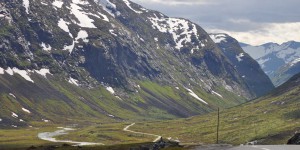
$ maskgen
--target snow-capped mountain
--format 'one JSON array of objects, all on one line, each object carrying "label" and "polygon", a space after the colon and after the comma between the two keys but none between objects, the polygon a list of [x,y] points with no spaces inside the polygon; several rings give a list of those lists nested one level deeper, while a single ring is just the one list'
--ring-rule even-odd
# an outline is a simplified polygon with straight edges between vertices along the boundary
[{"label": "snow-capped mountain", "polygon": [[216,34],[209,34],[212,39],[220,48],[225,55],[230,61],[234,66],[238,72],[242,75],[243,79],[247,84],[249,88],[253,90],[259,96],[265,94],[275,87],[273,85],[269,78],[264,72],[256,61],[246,53],[244,51],[241,47],[238,41],[232,37],[226,34],[220,33]]},{"label": "snow-capped mountain", "polygon": [[[295,66],[291,64],[295,64],[299,60],[300,56],[300,42],[290,41],[280,45],[276,43],[267,43],[259,46],[255,46],[247,45],[243,44],[242,47],[245,51],[246,52],[259,63],[262,68],[271,79],[275,86],[277,86],[281,84],[294,75],[294,73],[289,75],[282,80],[279,81],[279,76],[283,76],[281,70],[288,70],[281,67],[288,68],[293,66]],[[296,73],[300,71],[300,70],[298,71],[292,71]]]},{"label": "snow-capped mountain", "polygon": [[[214,110],[218,107],[230,107],[244,102],[261,94],[248,85],[241,74],[202,28],[189,20],[169,17],[159,12],[150,10],[127,0],[11,0],[0,2],[0,93],[2,97],[0,108],[0,125],[23,125],[32,120],[37,121],[45,120],[56,121],[85,116],[106,119],[158,118],[162,119],[188,116],[206,113]],[[25,112],[22,107],[32,113]]]}]

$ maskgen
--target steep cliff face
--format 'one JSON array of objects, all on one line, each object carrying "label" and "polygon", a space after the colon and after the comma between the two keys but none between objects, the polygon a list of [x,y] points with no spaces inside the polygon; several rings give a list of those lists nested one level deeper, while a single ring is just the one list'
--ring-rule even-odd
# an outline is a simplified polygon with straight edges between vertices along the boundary
[{"label": "steep cliff face", "polygon": [[270,75],[270,77],[276,85],[280,85],[284,83],[289,79],[300,72],[300,59],[298,58],[293,61],[286,64],[277,69],[275,72]]},{"label": "steep cliff face", "polygon": [[[127,119],[133,116],[142,118],[146,116],[154,118],[165,118],[182,117],[209,112],[220,106],[227,107],[240,103],[245,98],[249,99],[255,96],[251,88],[247,84],[240,73],[201,27],[185,19],[170,18],[158,12],[146,9],[136,4],[126,0],[54,0],[50,1],[42,0],[25,0],[21,1],[14,0],[1,3],[0,56],[0,70],[1,84],[5,85],[1,92],[7,101],[3,107],[10,105],[8,101],[12,98],[9,93],[17,95],[17,105],[14,110],[26,104],[30,108],[29,102],[38,102],[37,118],[42,116],[54,119],[57,114],[44,112],[42,108],[46,107],[50,108],[54,106],[49,104],[62,103],[64,107],[74,103],[79,106],[64,111],[59,115],[65,115],[74,108],[82,116],[90,113],[97,117],[114,113],[115,118]],[[25,95],[27,93],[34,93],[41,90],[54,96]],[[6,108],[1,115],[9,115],[13,110]],[[14,90],[19,85],[25,89]],[[7,83],[8,80],[14,80],[14,82]],[[145,116],[139,115],[146,112]],[[127,112],[128,116],[123,113]]]},{"label": "steep cliff face", "polygon": [[243,78],[247,85],[254,94],[258,97],[263,95],[266,94],[271,91],[274,87],[270,79],[269,78],[260,67],[258,63],[246,53],[243,50],[240,46],[237,40],[231,37],[226,34],[210,34],[211,37],[222,50],[225,55],[235,67],[239,74],[241,74]]}]

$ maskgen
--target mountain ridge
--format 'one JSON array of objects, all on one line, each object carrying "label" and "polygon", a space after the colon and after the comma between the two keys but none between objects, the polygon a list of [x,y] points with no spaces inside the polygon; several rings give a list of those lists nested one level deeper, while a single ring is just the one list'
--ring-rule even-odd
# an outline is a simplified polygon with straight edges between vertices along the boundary
[{"label": "mountain ridge", "polygon": [[[0,68],[1,85],[5,85],[1,92],[3,99],[3,109],[0,113],[0,118],[4,118],[0,124],[8,127],[12,125],[28,125],[32,121],[50,120],[54,122],[64,121],[63,116],[79,118],[78,116],[87,116],[91,118],[101,118],[105,120],[152,119],[169,119],[207,113],[213,111],[219,107],[228,107],[245,102],[248,99],[254,98],[256,94],[248,86],[234,66],[221,50],[201,27],[185,19],[171,18],[156,11],[152,11],[126,0],[121,1],[113,0],[72,0],[64,1],[60,0],[46,1],[27,0],[21,1],[14,0],[1,3],[1,9],[8,13],[1,20],[0,42],[4,43],[0,46]],[[25,123],[12,116],[12,112],[23,117],[27,116],[26,112],[22,111],[23,105],[28,110],[38,109],[33,114],[32,120],[28,118]],[[13,99],[9,93],[15,95],[18,99]],[[8,83],[9,79],[14,82]],[[56,107],[61,109],[56,111]]]},{"label": "mountain ridge", "polygon": [[259,64],[242,49],[239,42],[235,39],[227,34],[219,33],[211,33],[210,35],[211,37],[220,48],[226,56],[231,62],[242,76],[248,87],[254,91],[254,92],[258,97],[266,94],[271,91],[274,87],[270,79],[269,78],[260,67]]},{"label": "mountain ridge", "polygon": [[[283,83],[288,79],[299,72],[300,72],[300,70],[295,69],[289,67],[292,67],[291,63],[296,61],[300,56],[299,52],[300,46],[300,42],[293,41],[289,41],[281,44],[273,43],[272,42],[268,43],[258,46],[251,46],[247,45],[242,47],[247,53],[257,61],[265,72],[271,79],[275,86],[277,86]],[[294,71],[289,71],[290,69]]]}]

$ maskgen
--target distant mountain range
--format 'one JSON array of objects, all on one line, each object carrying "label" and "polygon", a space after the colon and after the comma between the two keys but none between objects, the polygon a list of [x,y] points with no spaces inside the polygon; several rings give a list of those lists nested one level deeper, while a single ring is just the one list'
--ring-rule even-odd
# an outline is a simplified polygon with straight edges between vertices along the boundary
[{"label": "distant mountain range", "polygon": [[300,72],[300,42],[293,41],[289,41],[280,45],[276,43],[268,43],[258,46],[252,46],[244,43],[240,43],[241,46],[245,51],[247,53],[259,63],[261,67],[264,71],[271,79],[274,85],[278,86],[286,81],[291,77],[296,74]]}]

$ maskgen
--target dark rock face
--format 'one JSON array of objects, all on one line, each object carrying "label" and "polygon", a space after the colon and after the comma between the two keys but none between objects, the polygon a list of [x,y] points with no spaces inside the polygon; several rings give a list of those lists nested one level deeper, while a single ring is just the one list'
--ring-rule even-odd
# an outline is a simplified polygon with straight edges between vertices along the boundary
[{"label": "dark rock face", "polygon": [[[240,75],[229,62],[227,57],[223,55],[219,48],[213,43],[207,33],[199,26],[185,19],[170,18],[158,12],[145,9],[138,5],[133,3],[127,4],[122,1],[111,1],[111,4],[96,0],[94,1],[70,1],[62,2],[62,6],[46,1],[41,1],[33,3],[27,6],[18,1],[12,1],[3,3],[6,12],[10,12],[11,19],[2,22],[5,35],[1,36],[1,41],[6,44],[0,47],[3,51],[0,57],[2,68],[15,67],[25,69],[31,69],[48,68],[54,73],[60,73],[68,78],[69,76],[81,82],[81,85],[92,86],[95,82],[84,76],[88,74],[94,79],[101,83],[107,84],[116,87],[130,87],[131,80],[139,80],[144,79],[157,80],[161,82],[173,83],[182,80],[186,83],[191,82],[207,81],[207,85],[212,82],[216,85],[228,85],[238,93],[248,98],[253,97],[251,92],[247,86],[242,80]],[[186,75],[174,77],[174,75],[185,69]],[[82,18],[78,18],[78,13],[86,14]],[[82,33],[87,33],[86,37],[80,37]],[[193,77],[193,81],[189,81],[193,75],[198,75]],[[211,91],[211,86],[205,91]],[[173,78],[171,82],[170,76]]]},{"label": "dark rock face", "polygon": [[211,34],[211,37],[216,39],[217,40],[221,38],[224,40],[220,40],[217,43],[221,50],[234,66],[237,71],[242,77],[253,94],[255,94],[257,97],[266,94],[274,88],[273,84],[269,78],[260,67],[259,64],[246,53],[243,50],[240,46],[237,40],[225,34]]},{"label": "dark rock face", "polygon": [[300,62],[298,61],[294,61],[296,62],[292,62],[285,65],[281,67],[272,74],[271,73],[270,78],[272,78],[273,82],[277,84],[275,85],[280,85],[287,81],[292,77],[300,72]]},{"label": "dark rock face", "polygon": [[288,140],[287,144],[293,144],[300,145],[300,133],[296,133],[292,138]]}]

